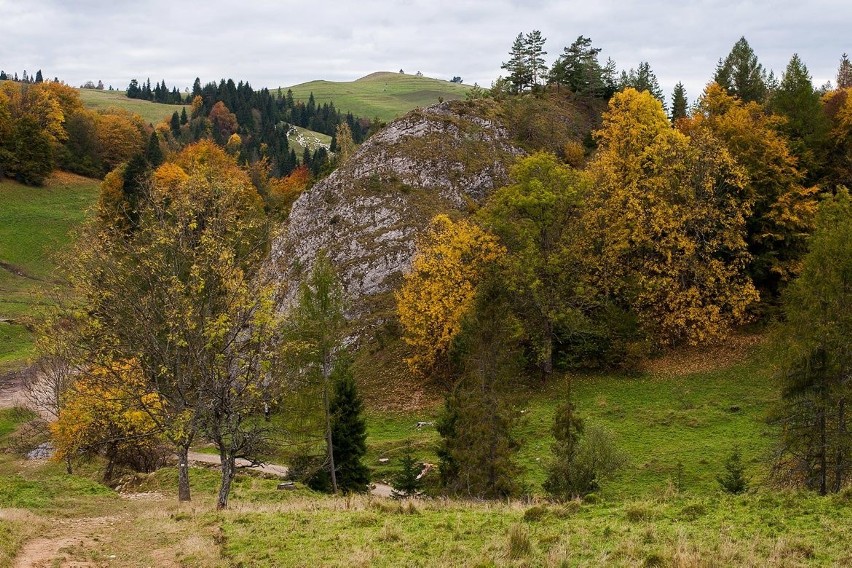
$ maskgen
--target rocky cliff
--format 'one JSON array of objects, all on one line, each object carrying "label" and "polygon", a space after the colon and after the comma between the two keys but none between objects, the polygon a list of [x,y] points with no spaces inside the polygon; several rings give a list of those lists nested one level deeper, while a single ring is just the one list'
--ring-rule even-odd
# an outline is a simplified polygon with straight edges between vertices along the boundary
[{"label": "rocky cliff", "polygon": [[360,330],[381,318],[392,308],[391,291],[400,283],[402,272],[409,268],[418,235],[436,213],[452,211],[465,212],[475,207],[496,189],[506,184],[508,167],[521,150],[512,144],[508,133],[495,118],[489,117],[488,106],[481,103],[454,101],[414,111],[389,125],[364,143],[348,162],[300,196],[293,206],[282,235],[273,246],[273,266],[287,287],[285,297],[291,300],[302,276],[308,274],[319,251],[324,249],[337,268],[350,300],[349,316],[358,320]]}]

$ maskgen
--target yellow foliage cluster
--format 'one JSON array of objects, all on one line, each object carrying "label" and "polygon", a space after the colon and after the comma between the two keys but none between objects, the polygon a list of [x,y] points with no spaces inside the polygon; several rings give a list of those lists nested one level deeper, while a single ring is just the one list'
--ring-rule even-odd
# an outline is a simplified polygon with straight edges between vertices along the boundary
[{"label": "yellow foliage cluster", "polygon": [[591,253],[596,259],[596,281],[608,293],[628,304],[648,332],[662,344],[684,343],[696,344],[722,336],[732,324],[743,321],[748,307],[758,296],[745,271],[748,259],[745,240],[745,218],[751,206],[743,191],[747,178],[721,143],[707,132],[691,137],[671,128],[661,104],[648,93],[628,89],[614,96],[601,128],[596,134],[600,149],[589,167],[593,182],[587,203],[585,221]]},{"label": "yellow foliage cluster", "polygon": [[161,443],[157,436],[158,426],[152,418],[161,407],[157,394],[147,393],[139,366],[133,361],[123,361],[107,366],[96,367],[79,377],[66,395],[57,420],[50,427],[56,452],[55,459],[64,460],[75,457],[81,452],[91,454],[103,452],[111,458],[121,454],[144,452],[157,446]]},{"label": "yellow foliage cluster", "polygon": [[485,266],[494,262],[506,253],[495,237],[471,222],[462,220],[455,222],[445,215],[439,215],[433,218],[428,229],[418,245],[417,253],[413,259],[411,271],[405,275],[403,285],[396,297],[400,321],[405,331],[405,341],[413,348],[413,355],[406,361],[414,373],[425,374],[439,364],[447,354],[453,339],[459,331],[462,318],[472,305],[479,279]]}]

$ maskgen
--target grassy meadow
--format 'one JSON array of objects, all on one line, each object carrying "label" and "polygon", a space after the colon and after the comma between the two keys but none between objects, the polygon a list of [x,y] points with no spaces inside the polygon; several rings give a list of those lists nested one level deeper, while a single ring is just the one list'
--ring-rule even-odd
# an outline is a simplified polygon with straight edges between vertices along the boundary
[{"label": "grassy meadow", "polygon": [[95,110],[101,110],[112,107],[120,108],[139,115],[148,123],[155,125],[164,120],[168,120],[176,110],[180,114],[182,108],[189,110],[189,106],[163,104],[154,102],[127,98],[124,91],[107,91],[92,89],[79,89],[80,97],[86,107]]},{"label": "grassy meadow", "polygon": [[56,276],[56,253],[69,244],[71,230],[85,218],[87,210],[95,204],[100,181],[56,171],[42,187],[25,186],[10,180],[0,180],[0,296],[0,372],[19,365],[31,354],[32,336],[25,326],[29,318],[37,313],[40,306],[56,301],[46,293],[54,287]]},{"label": "grassy meadow", "polygon": [[[773,352],[758,336],[737,336],[724,348],[653,361],[644,372],[633,375],[587,375],[571,377],[578,410],[587,422],[601,424],[613,431],[620,448],[630,456],[628,467],[586,501],[557,504],[544,500],[540,487],[549,453],[551,420],[569,377],[519,393],[516,404],[521,417],[516,433],[525,442],[520,456],[528,497],[503,503],[436,499],[400,501],[364,496],[334,498],[304,490],[277,491],[278,480],[242,473],[236,479],[229,511],[217,512],[214,507],[218,470],[192,469],[193,502],[189,504],[176,503],[176,469],[169,467],[152,474],[127,477],[118,494],[97,483],[98,463],[81,464],[76,475],[65,475],[60,463],[23,461],[8,453],[0,455],[0,558],[0,564],[72,535],[78,544],[57,551],[67,561],[136,566],[667,566],[842,566],[852,562],[852,491],[829,497],[778,489],[766,483],[768,456],[778,433],[766,418],[776,395],[772,366]],[[439,412],[439,404],[404,410],[371,410],[367,412],[369,462],[378,480],[391,474],[404,441],[413,441],[418,459],[433,460],[437,435],[433,427],[416,428],[416,421],[432,421]],[[722,493],[715,479],[734,444],[741,448],[751,487],[745,495]],[[30,417],[18,410],[0,411],[0,446],[14,446],[15,429]],[[391,457],[390,465],[379,466],[379,457]],[[62,533],[48,527],[67,522]],[[34,527],[47,527],[34,539]]]},{"label": "grassy meadow", "polygon": [[377,117],[385,121],[394,119],[417,107],[423,107],[438,103],[440,98],[447,100],[463,99],[470,86],[426,77],[388,72],[377,72],[350,82],[336,82],[319,80],[281,88],[282,92],[291,89],[296,100],[307,101],[312,92],[317,104],[333,102],[339,110],[370,119]]}]

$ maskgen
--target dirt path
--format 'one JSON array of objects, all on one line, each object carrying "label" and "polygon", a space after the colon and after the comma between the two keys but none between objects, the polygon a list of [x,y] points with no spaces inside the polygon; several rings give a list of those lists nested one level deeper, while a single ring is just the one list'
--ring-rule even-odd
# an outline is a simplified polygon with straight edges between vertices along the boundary
[{"label": "dirt path", "polygon": [[76,560],[70,557],[71,548],[87,548],[92,546],[104,529],[117,521],[120,517],[98,517],[83,519],[57,519],[53,528],[47,535],[28,541],[22,548],[14,560],[13,568],[36,568],[47,567],[80,568],[98,565],[92,562]]},{"label": "dirt path", "polygon": [[17,406],[21,406],[25,404],[25,399],[23,382],[24,376],[24,371],[13,371],[0,374],[0,409],[11,408]]}]

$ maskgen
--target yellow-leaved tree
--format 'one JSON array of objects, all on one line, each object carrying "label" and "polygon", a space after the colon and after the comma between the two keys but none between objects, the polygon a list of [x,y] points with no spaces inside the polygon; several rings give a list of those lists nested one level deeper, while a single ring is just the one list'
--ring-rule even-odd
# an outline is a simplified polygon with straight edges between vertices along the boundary
[{"label": "yellow-leaved tree", "polygon": [[477,286],[484,267],[505,255],[505,250],[494,237],[472,222],[464,220],[454,221],[442,214],[434,217],[418,245],[411,269],[404,277],[404,284],[396,295],[397,307],[406,342],[413,351],[407,362],[414,373],[425,377],[445,365],[452,340],[459,332],[462,318],[472,306]]},{"label": "yellow-leaved tree", "polygon": [[690,118],[679,121],[678,126],[684,133],[695,136],[701,131],[708,132],[723,142],[729,153],[746,174],[744,198],[752,205],[746,220],[746,238],[751,257],[749,273],[755,284],[764,294],[766,301],[776,299],[781,288],[798,273],[802,257],[806,251],[806,237],[812,230],[818,203],[818,187],[803,187],[804,176],[798,168],[796,159],[790,151],[787,140],[778,132],[783,119],[766,113],[762,105],[756,102],[746,102],[731,96],[716,83],[711,83],[705,90]]},{"label": "yellow-leaved tree", "polygon": [[68,462],[80,455],[102,455],[107,461],[103,478],[110,482],[117,466],[131,466],[134,470],[149,472],[162,465],[170,453],[170,448],[164,444],[157,422],[151,417],[163,408],[157,395],[148,391],[139,366],[135,361],[119,361],[107,366],[97,366],[79,376],[63,395],[65,399],[56,420],[50,424],[55,449],[54,459]]},{"label": "yellow-leaved tree", "polygon": [[744,238],[746,220],[751,204],[745,193],[746,178],[723,145],[709,133],[701,132],[691,138],[671,127],[661,103],[648,93],[627,89],[612,98],[601,129],[594,134],[600,147],[588,170],[592,180],[584,217],[588,250],[596,265],[595,279],[599,287],[637,314],[641,326],[658,345],[697,344],[723,336],[732,325],[744,320],[747,308],[757,299],[757,293],[745,271],[749,259]]}]

